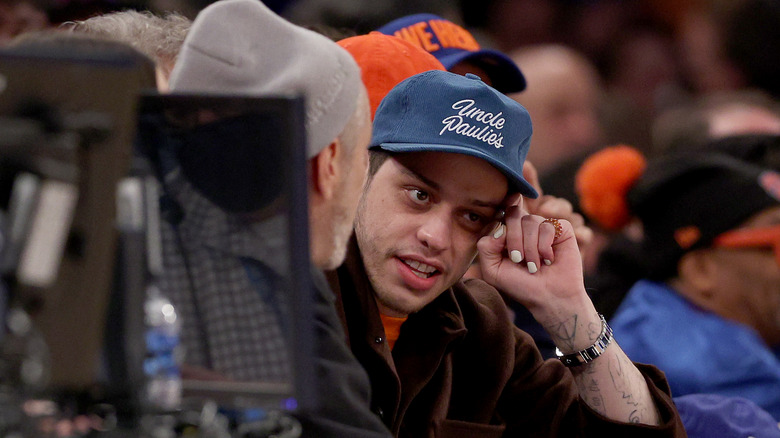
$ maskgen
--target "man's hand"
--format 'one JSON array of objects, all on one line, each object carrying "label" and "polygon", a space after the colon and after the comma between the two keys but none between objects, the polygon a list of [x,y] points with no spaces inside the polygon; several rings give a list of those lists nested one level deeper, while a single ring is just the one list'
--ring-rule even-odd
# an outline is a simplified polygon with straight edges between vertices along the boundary
[{"label": "man's hand", "polygon": [[[478,241],[480,272],[484,280],[527,308],[551,335],[556,344],[575,350],[577,345],[589,345],[590,339],[581,336],[585,330],[579,329],[598,325],[598,317],[595,309],[585,290],[581,254],[579,250],[575,228],[570,219],[580,228],[583,241],[592,239],[592,231],[585,226],[582,217],[574,212],[569,202],[560,198],[544,196],[534,166],[526,162],[523,175],[539,192],[540,198],[534,200],[524,199],[520,194],[512,194],[505,199],[506,211],[502,223],[491,233]],[[544,218],[556,218],[561,231],[556,237],[556,227]]]},{"label": "man's hand", "polygon": [[[547,218],[554,218],[565,219],[571,223],[577,242],[582,254],[586,253],[585,248],[591,244],[594,235],[592,229],[586,225],[583,216],[575,212],[572,204],[566,199],[544,194],[539,182],[538,173],[532,163],[526,161],[523,168],[523,176],[537,191],[540,196],[536,199],[523,199],[524,204],[523,207],[528,213],[538,215]],[[513,204],[519,202],[518,195],[509,201]]]},{"label": "man's hand", "polygon": [[589,310],[592,306],[585,292],[582,270],[582,262],[571,223],[565,220],[559,220],[561,234],[556,238],[556,227],[541,216],[524,214],[519,205],[513,205],[507,209],[504,221],[494,232],[480,239],[477,245],[483,279],[529,309],[544,325],[546,317],[568,311],[581,312],[584,304]]},{"label": "man's hand", "polygon": [[[529,210],[553,218],[569,210],[566,206],[543,197],[523,203],[523,198],[516,195],[509,197],[505,216],[493,232],[482,238],[477,242],[482,278],[487,282],[526,307],[547,331],[558,348],[567,354],[579,351],[592,345],[599,336],[601,323],[596,311],[584,288],[582,261],[574,229],[570,221],[558,217],[560,232],[556,238],[556,227],[539,214],[528,214]],[[600,357],[585,365],[572,369],[580,396],[591,408],[614,420],[655,425],[660,424],[660,415],[643,376],[614,341]],[[589,229],[585,236],[589,239],[592,235]],[[542,195],[536,180],[536,188]]]}]

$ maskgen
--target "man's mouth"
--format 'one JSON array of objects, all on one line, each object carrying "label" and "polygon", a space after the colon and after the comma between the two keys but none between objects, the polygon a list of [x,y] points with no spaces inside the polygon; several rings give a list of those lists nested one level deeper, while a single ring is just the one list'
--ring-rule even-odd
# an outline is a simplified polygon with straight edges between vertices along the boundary
[{"label": "man's mouth", "polygon": [[412,260],[401,259],[401,261],[411,268],[413,274],[420,278],[429,278],[439,272],[435,267],[426,264],[418,261]]}]

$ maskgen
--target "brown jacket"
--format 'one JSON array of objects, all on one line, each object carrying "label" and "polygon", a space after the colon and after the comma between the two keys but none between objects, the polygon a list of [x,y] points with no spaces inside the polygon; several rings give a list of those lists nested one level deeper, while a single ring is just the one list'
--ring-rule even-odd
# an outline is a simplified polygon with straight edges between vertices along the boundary
[{"label": "brown jacket", "polygon": [[650,366],[639,366],[659,407],[663,424],[658,427],[617,423],[601,416],[579,400],[572,374],[556,359],[544,361],[531,338],[513,325],[507,316],[504,303],[496,290],[482,281],[472,280],[456,284],[419,312],[411,315],[402,327],[400,336],[391,352],[387,343],[372,290],[353,237],[346,262],[328,276],[332,289],[341,296],[348,337],[353,352],[368,372],[372,388],[372,408],[397,437],[633,437],[686,437],[683,425],[669,394],[668,384],[660,371]]}]

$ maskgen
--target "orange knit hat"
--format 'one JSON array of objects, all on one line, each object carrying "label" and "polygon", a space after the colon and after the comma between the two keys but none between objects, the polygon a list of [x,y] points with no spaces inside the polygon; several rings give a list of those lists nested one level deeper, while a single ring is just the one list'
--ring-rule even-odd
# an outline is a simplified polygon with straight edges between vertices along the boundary
[{"label": "orange knit hat", "polygon": [[381,101],[390,90],[403,80],[416,74],[432,70],[445,70],[444,66],[432,55],[402,39],[374,31],[368,34],[347,38],[336,42],[352,55],[362,72],[362,79],[367,89],[371,108],[372,119]]},{"label": "orange knit hat", "polygon": [[588,157],[577,172],[575,179],[575,189],[579,198],[580,206],[585,214],[592,220],[607,230],[617,230],[628,224],[632,217],[627,201],[627,194],[644,172],[646,165],[646,159],[639,151],[630,146],[621,145],[604,148]]}]

